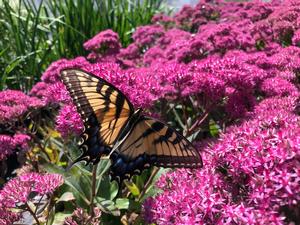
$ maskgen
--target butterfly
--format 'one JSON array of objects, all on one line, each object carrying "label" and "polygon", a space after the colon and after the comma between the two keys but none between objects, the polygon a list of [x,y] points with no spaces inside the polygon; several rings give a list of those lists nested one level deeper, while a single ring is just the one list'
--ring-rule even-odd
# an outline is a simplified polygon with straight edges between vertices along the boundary
[{"label": "butterfly", "polygon": [[84,161],[95,164],[104,156],[109,156],[112,164],[110,170],[111,179],[120,183],[123,179],[128,179],[135,174],[139,174],[145,169],[151,166],[199,168],[203,166],[201,157],[199,153],[188,140],[175,130],[162,122],[142,114],[142,109],[135,110],[132,103],[128,99],[118,88],[101,78],[87,72],[77,69],[68,69],[61,71],[61,80],[66,87],[84,123],[84,130],[81,136],[81,140],[80,147],[82,151],[82,155],[72,163]]}]

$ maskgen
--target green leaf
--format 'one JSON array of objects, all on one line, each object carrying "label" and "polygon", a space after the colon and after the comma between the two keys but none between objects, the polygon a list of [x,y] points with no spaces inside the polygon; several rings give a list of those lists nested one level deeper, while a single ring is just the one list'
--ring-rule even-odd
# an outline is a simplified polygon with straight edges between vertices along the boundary
[{"label": "green leaf", "polygon": [[158,172],[156,174],[152,180],[151,184],[149,184],[149,186],[146,191],[144,195],[141,197],[139,202],[142,202],[147,198],[151,196],[155,196],[158,193],[160,193],[160,190],[156,188],[155,184],[161,176],[171,170],[168,168],[159,168]]},{"label": "green leaf", "polygon": [[101,197],[105,199],[113,200],[115,198],[118,193],[118,184],[115,182],[110,182],[110,180],[108,176],[103,176],[101,180],[101,183],[98,189],[97,190],[97,196]]},{"label": "green leaf", "polygon": [[[55,224],[53,223],[55,219],[55,207],[54,205],[48,215],[46,225],[50,225]],[[56,224],[63,224],[61,223],[55,223]]]},{"label": "green leaf", "polygon": [[75,198],[72,192],[67,192],[63,193],[63,195],[56,201],[59,202],[65,202],[75,200]]},{"label": "green leaf", "polygon": [[99,197],[96,197],[96,204],[101,210],[102,211],[106,213],[111,214],[115,216],[120,216],[120,214],[121,214],[119,209],[118,209],[113,201],[104,199]]},{"label": "green leaf", "polygon": [[129,199],[123,198],[117,198],[116,201],[116,207],[119,209],[128,209],[130,204],[130,203]]},{"label": "green leaf", "polygon": [[213,119],[210,119],[209,124],[209,131],[212,137],[217,137],[219,134],[220,128],[218,124],[217,125]]},{"label": "green leaf", "polygon": [[138,197],[140,195],[140,191],[139,189],[133,182],[125,180],[124,183],[129,190],[133,195],[133,196]]},{"label": "green leaf", "polygon": [[91,188],[90,178],[86,171],[85,170],[80,168],[79,166],[75,165],[67,172],[66,170],[57,166],[50,164],[44,164],[44,167],[48,172],[57,173],[61,174],[64,178],[65,184],[71,188],[72,192],[74,195],[78,204],[78,200],[81,200],[86,206],[90,204],[89,200]]},{"label": "green leaf", "polygon": [[197,130],[189,136],[186,138],[191,142],[193,142],[201,131],[200,129],[198,130]]}]

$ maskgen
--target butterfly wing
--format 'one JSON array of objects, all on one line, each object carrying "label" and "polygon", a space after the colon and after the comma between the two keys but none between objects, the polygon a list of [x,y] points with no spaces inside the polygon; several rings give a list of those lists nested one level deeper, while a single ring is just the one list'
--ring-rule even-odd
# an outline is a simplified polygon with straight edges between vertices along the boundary
[{"label": "butterfly wing", "polygon": [[83,155],[75,162],[82,160],[93,161],[94,163],[100,159],[101,155],[105,155],[109,153],[117,138],[120,132],[135,110],[132,105],[125,95],[115,87],[106,81],[92,74],[76,69],[69,69],[61,71],[61,78],[69,93],[84,123],[85,129],[82,135],[82,143],[81,147],[83,150]]},{"label": "butterfly wing", "polygon": [[111,170],[112,180],[119,176],[119,179],[129,178],[134,174],[139,174],[144,169],[152,165],[166,167],[177,167],[198,168],[202,167],[202,160],[199,153],[188,140],[179,133],[173,129],[161,122],[152,118],[141,116],[129,132],[125,139],[120,141],[122,143],[116,143],[117,148],[115,153],[112,156],[113,164]]}]

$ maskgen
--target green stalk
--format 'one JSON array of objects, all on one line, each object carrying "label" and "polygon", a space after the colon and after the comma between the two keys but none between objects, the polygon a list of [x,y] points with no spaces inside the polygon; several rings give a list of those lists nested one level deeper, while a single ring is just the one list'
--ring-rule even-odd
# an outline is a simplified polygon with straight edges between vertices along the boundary
[{"label": "green stalk", "polygon": [[90,207],[90,211],[91,219],[94,215],[94,199],[96,195],[96,184],[97,172],[97,168],[98,164],[94,164],[96,165],[93,165],[92,176],[92,187],[91,194]]}]

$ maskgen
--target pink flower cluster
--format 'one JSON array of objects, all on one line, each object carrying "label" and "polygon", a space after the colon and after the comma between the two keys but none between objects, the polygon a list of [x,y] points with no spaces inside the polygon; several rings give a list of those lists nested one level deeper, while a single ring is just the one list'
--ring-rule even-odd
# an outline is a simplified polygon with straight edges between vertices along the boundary
[{"label": "pink flower cluster", "polygon": [[23,114],[31,109],[40,108],[43,104],[43,102],[38,99],[39,98],[29,96],[20,91],[14,90],[6,90],[0,92],[0,123],[3,124],[17,121]]},{"label": "pink flower cluster", "polygon": [[120,52],[121,45],[120,43],[118,34],[114,32],[111,30],[107,30],[102,32],[101,32],[91,39],[84,43],[84,45],[83,45],[86,50],[91,51],[87,58],[93,60],[100,62],[103,61],[105,62],[110,61],[114,61],[115,59],[115,55]]},{"label": "pink flower cluster", "polygon": [[298,210],[300,198],[299,194],[300,188],[300,165],[299,160],[300,150],[299,145],[300,117],[291,113],[297,104],[292,96],[283,98],[269,98],[257,105],[249,120],[238,126],[233,126],[211,147],[204,148],[203,153],[205,165],[203,169],[197,171],[181,170],[167,174],[159,181],[158,186],[165,191],[154,198],[147,200],[144,205],[145,217],[151,222],[159,224],[282,224],[288,215],[296,215]]},{"label": "pink flower cluster", "polygon": [[32,197],[37,195],[41,196],[46,195],[51,195],[59,186],[63,184],[63,179],[61,175],[55,174],[46,174],[32,173],[28,173],[12,179],[5,184],[2,190],[0,190],[0,220],[1,224],[12,224],[11,221],[15,221],[19,219],[20,215],[19,215],[12,210],[15,208],[24,208],[24,206]]},{"label": "pink flower cluster", "polygon": [[[153,18],[154,25],[139,27],[133,35],[134,42],[126,48],[122,48],[118,41],[118,35],[111,30],[103,31],[83,45],[94,54],[96,63],[92,64],[82,57],[71,60],[62,59],[52,64],[42,76],[43,83],[39,83],[32,89],[32,94],[44,99],[48,103],[61,102],[71,104],[70,98],[59,80],[59,73],[62,68],[78,68],[83,69],[107,80],[122,90],[136,106],[150,109],[157,100],[166,98],[173,101],[193,95],[204,95],[210,104],[218,103],[231,118],[239,118],[246,114],[256,103],[257,93],[266,96],[277,96],[298,95],[297,89],[294,85],[296,74],[299,70],[299,47],[292,47],[284,48],[277,44],[272,26],[269,31],[258,37],[256,31],[260,24],[273,24],[275,20],[287,20],[298,15],[296,9],[291,3],[273,4],[258,2],[233,3],[219,1],[213,4],[205,1],[201,1],[194,8],[185,6],[174,18],[160,15]],[[67,136],[71,133],[79,133],[83,125],[76,123],[72,124],[67,117],[64,121],[64,116],[69,117],[71,106],[61,111],[57,124],[59,130]],[[289,4],[290,12],[293,16],[283,16],[280,9]],[[188,30],[192,27],[197,27],[197,34],[192,34],[181,28]],[[160,19],[164,20],[169,23],[174,22],[172,26],[164,26]],[[257,48],[264,48],[264,51],[256,52]],[[79,116],[75,114],[73,119],[77,121]],[[107,54],[114,58],[105,58]],[[264,45],[260,45],[263,39]],[[197,25],[193,22],[197,20]],[[263,28],[259,28],[260,33]],[[113,50],[108,53],[109,49]]]},{"label": "pink flower cluster", "polygon": [[64,225],[79,225],[84,224],[97,225],[101,223],[101,218],[100,220],[101,214],[101,210],[98,208],[94,208],[94,216],[92,219],[91,216],[85,210],[81,208],[77,208],[73,213],[71,217],[67,217],[64,222]]},{"label": "pink flower cluster", "polygon": [[28,142],[29,142],[31,138],[28,135],[24,134],[15,134],[14,136],[6,135],[2,135],[1,133],[0,138],[0,160],[3,160],[7,158],[7,156],[11,155],[13,153],[18,149],[22,150],[23,151],[27,151],[29,148]]},{"label": "pink flower cluster", "polygon": [[56,122],[56,129],[61,133],[64,138],[66,138],[73,134],[80,135],[82,132],[83,128],[83,124],[82,120],[76,110],[75,106],[67,104],[59,111]]},{"label": "pink flower cluster", "polygon": [[56,188],[63,184],[63,179],[61,175],[55,174],[47,174],[31,173],[27,173],[15,178],[10,180],[3,188],[0,193],[1,204],[9,208],[18,206],[16,204],[24,204],[28,201],[30,197],[30,193],[34,192],[40,194],[38,195],[52,194]]}]

